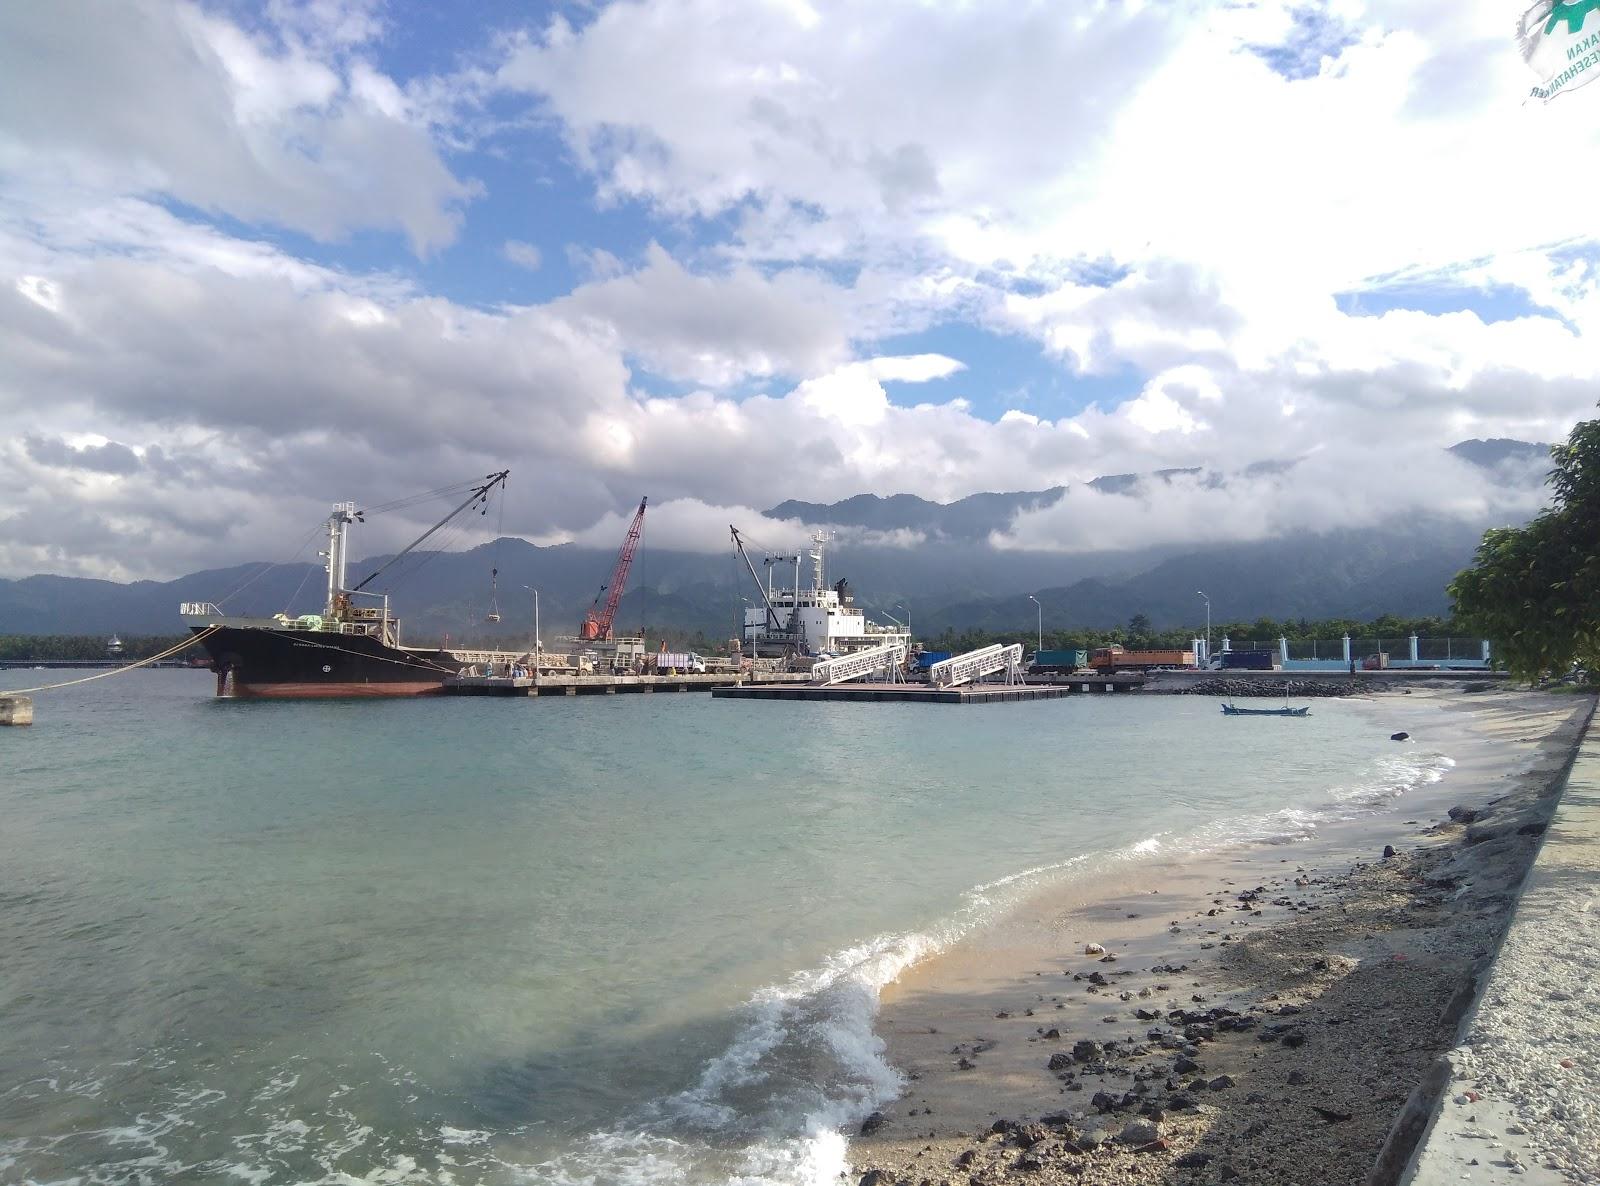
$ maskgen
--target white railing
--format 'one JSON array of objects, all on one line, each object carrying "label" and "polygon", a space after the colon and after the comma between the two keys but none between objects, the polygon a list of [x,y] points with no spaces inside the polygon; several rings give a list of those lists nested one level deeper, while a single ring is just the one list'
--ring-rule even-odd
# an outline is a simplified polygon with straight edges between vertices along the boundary
[{"label": "white railing", "polygon": [[1004,672],[1008,684],[1017,682],[1022,662],[1022,648],[1020,644],[1003,645],[994,644],[935,663],[929,668],[930,682],[938,687],[948,688]]},{"label": "white railing", "polygon": [[826,685],[882,673],[891,677],[905,661],[906,648],[903,643],[895,642],[816,663],[812,669],[813,683]]},{"label": "white railing", "polygon": [[219,617],[224,616],[220,608],[213,603],[205,602],[187,603],[180,603],[180,616],[191,617]]}]

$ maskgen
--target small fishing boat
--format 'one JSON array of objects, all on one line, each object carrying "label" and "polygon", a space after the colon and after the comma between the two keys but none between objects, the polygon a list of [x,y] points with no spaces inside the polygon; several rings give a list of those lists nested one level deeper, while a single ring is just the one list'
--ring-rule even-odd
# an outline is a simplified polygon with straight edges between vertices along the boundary
[{"label": "small fishing boat", "polygon": [[1291,707],[1286,705],[1280,708],[1242,708],[1229,703],[1222,703],[1221,710],[1223,715],[1234,716],[1246,716],[1307,717],[1309,713],[1309,706],[1297,708]]}]

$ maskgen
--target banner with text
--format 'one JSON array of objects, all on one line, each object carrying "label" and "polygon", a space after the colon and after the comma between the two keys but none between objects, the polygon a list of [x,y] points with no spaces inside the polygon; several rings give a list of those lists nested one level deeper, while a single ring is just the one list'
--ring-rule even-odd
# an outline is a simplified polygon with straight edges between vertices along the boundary
[{"label": "banner with text", "polygon": [[1600,77],[1600,0],[1539,0],[1520,19],[1517,32],[1519,48],[1525,60],[1541,80],[1532,89],[1532,96],[1547,102],[1559,94],[1576,89]]}]

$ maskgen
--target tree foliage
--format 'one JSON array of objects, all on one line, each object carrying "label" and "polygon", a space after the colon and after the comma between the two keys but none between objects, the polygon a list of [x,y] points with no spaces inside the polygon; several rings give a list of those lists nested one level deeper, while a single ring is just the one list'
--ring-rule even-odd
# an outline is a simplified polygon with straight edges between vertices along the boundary
[{"label": "tree foliage", "polygon": [[1464,624],[1491,640],[1500,663],[1517,676],[1531,680],[1568,673],[1576,664],[1592,671],[1600,667],[1600,419],[1578,423],[1565,443],[1552,449],[1553,468],[1548,480],[1553,492],[1552,504],[1524,527],[1490,529],[1479,544],[1473,566],[1460,573],[1449,587],[1456,614]]},{"label": "tree foliage", "polygon": [[[180,643],[190,635],[130,635],[123,639],[123,649],[119,656],[110,656],[107,647],[107,638],[103,635],[36,635],[0,634],[0,661],[16,662],[47,661],[87,661],[121,657],[130,662],[156,654]],[[201,652],[196,648],[181,654],[179,658],[188,658]]]}]

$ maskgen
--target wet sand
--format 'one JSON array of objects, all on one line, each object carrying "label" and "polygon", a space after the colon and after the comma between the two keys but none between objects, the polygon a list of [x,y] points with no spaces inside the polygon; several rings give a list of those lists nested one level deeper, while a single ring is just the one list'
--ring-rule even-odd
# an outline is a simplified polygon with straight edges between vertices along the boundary
[{"label": "wet sand", "polygon": [[[867,1183],[1249,1183],[1316,1186],[1370,1181],[1393,1126],[1455,1035],[1497,944],[1593,702],[1589,698],[1498,692],[1417,694],[1410,711],[1427,699],[1483,740],[1442,782],[1399,801],[1397,810],[1323,828],[1314,839],[1292,845],[1244,847],[1127,870],[1120,880],[1058,887],[1030,901],[1001,922],[912,970],[885,991],[877,1029],[906,1081],[902,1097],[869,1119],[851,1146],[852,1180]],[[1390,1180],[1410,1148],[1398,1133],[1372,1182]]]}]

